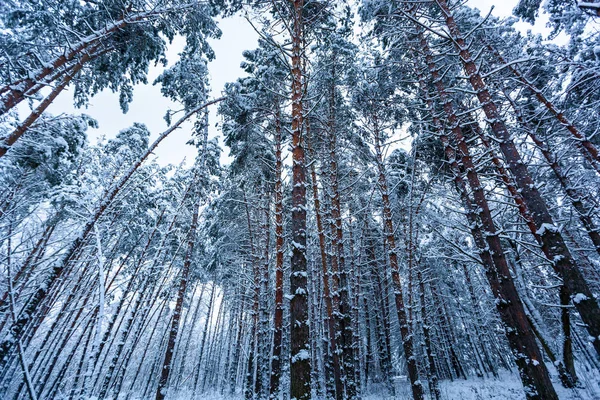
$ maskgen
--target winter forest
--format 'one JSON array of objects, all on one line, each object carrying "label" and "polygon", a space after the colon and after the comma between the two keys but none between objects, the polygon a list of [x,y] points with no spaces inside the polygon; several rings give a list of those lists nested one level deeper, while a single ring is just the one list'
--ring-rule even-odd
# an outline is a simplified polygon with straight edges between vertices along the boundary
[{"label": "winter forest", "polygon": [[[454,400],[600,400],[600,2],[596,0],[512,0],[507,16],[498,16],[485,0],[1,0],[0,5],[0,399],[238,400],[375,399]],[[162,97],[174,105],[160,111],[164,130],[150,129],[144,116],[127,128],[112,131],[86,112],[105,93],[121,109],[112,118],[127,114],[139,86],[157,87],[158,95],[141,99],[148,107]],[[255,46],[240,52],[235,77],[222,87],[212,85],[212,64],[225,22],[234,18],[257,36]],[[165,152],[194,154],[179,163],[160,162]],[[55,104],[65,100],[74,107],[63,113]]]}]

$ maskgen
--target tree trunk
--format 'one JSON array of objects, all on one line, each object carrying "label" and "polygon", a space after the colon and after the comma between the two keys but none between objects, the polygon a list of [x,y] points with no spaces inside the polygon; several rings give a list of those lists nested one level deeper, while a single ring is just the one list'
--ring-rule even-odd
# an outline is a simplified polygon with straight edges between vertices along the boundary
[{"label": "tree trunk", "polygon": [[293,6],[292,25],[292,60],[291,65],[292,71],[292,230],[291,234],[292,242],[292,252],[290,286],[291,294],[290,308],[291,326],[290,347],[291,355],[290,374],[291,378],[290,387],[290,398],[297,400],[302,400],[311,398],[311,387],[310,372],[311,368],[308,311],[306,240],[306,195],[305,156],[303,138],[303,121],[304,117],[303,102],[303,89],[302,52],[304,16],[303,17],[304,0],[290,0]]},{"label": "tree trunk", "polygon": [[314,149],[312,147],[311,139],[307,138],[307,148],[311,157],[310,165],[313,197],[314,209],[319,241],[321,269],[322,269],[323,298],[325,303],[326,313],[326,327],[329,341],[328,354],[325,361],[326,378],[330,378],[333,372],[333,382],[325,382],[328,389],[336,391],[329,394],[337,397],[339,392],[341,397],[343,393],[343,388],[341,376],[341,366],[339,356],[335,326],[333,297],[331,293],[332,287],[329,278],[330,276],[327,264],[328,259],[327,255],[326,240],[322,217],[315,161]]},{"label": "tree trunk", "polygon": [[429,366],[428,367],[428,381],[430,394],[435,400],[439,400],[441,397],[438,381],[438,375],[432,347],[429,321],[425,299],[425,287],[424,278],[420,267],[417,271],[417,278],[419,286],[419,290],[421,307],[422,329],[423,329],[424,341]]},{"label": "tree trunk", "polygon": [[[375,336],[377,339],[377,352],[380,363],[380,368],[388,390],[393,397],[395,394],[394,385],[392,380],[393,372],[392,357],[390,342],[389,306],[387,292],[384,288],[383,277],[380,275],[382,270],[376,257],[376,249],[374,240],[371,236],[367,236],[365,254],[366,252],[372,286],[374,286],[373,295],[374,305],[376,309],[372,314],[375,318]],[[365,215],[365,236],[370,234],[368,222],[369,215]],[[365,299],[365,310],[369,310],[366,297]],[[372,351],[367,354],[372,359],[374,359]],[[369,365],[369,359],[366,364]]]},{"label": "tree trunk", "polygon": [[414,400],[423,400],[424,396],[422,384],[419,379],[416,359],[416,355],[414,351],[412,332],[409,331],[409,323],[407,316],[403,295],[403,291],[400,276],[400,270],[396,251],[395,237],[395,233],[388,191],[386,171],[385,169],[379,128],[375,120],[374,125],[373,135],[376,153],[376,161],[379,174],[378,183],[381,194],[383,206],[383,220],[385,231],[385,235],[388,246],[388,257],[389,257],[397,314],[405,357]]},{"label": "tree trunk", "polygon": [[[166,397],[167,387],[172,366],[176,342],[179,334],[180,324],[180,320],[183,308],[183,304],[187,290],[190,269],[192,261],[194,246],[196,238],[196,234],[200,204],[200,200],[197,188],[193,206],[192,221],[188,236],[187,249],[179,283],[175,308],[172,316],[166,350],[164,357],[159,381],[155,397],[156,400],[162,400]],[[194,186],[199,184],[194,175]]]},{"label": "tree trunk", "polygon": [[565,370],[565,374],[561,375],[561,379],[564,386],[568,388],[572,388],[576,386],[578,380],[574,363],[574,356],[572,346],[570,314],[570,296],[562,285],[560,289],[561,315],[561,322],[563,333],[563,344],[562,348],[563,362]]},{"label": "tree trunk", "polygon": [[243,339],[243,317],[244,315],[245,303],[242,296],[242,301],[240,301],[239,309],[239,313],[237,319],[236,339],[234,345],[234,351],[233,358],[230,366],[229,373],[230,378],[229,387],[229,394],[234,394],[237,384],[237,372],[239,365],[240,353],[242,349]]},{"label": "tree trunk", "polygon": [[251,316],[251,327],[246,374],[245,393],[245,399],[250,400],[256,396],[260,390],[260,383],[256,374],[257,366],[258,337],[257,336],[260,290],[260,278],[259,263],[256,256],[254,242],[254,237],[249,206],[245,192],[244,195],[244,204],[245,208],[250,248],[250,262],[252,269],[252,278],[253,302]]},{"label": "tree trunk", "polygon": [[[7,283],[8,281],[7,289],[10,313],[15,321],[17,317],[13,290],[11,264],[11,253],[12,221],[9,225],[7,243],[7,255],[6,259],[7,271]],[[17,349],[24,378],[28,391],[29,396],[31,400],[37,400],[37,397],[35,389],[33,385],[25,357],[24,351],[19,339],[17,342]]]},{"label": "tree trunk", "polygon": [[198,384],[205,348],[208,332],[213,311],[214,300],[215,294],[216,285],[214,280],[211,285],[211,291],[205,319],[205,322],[202,335],[197,363],[195,363],[194,367],[196,372],[192,389],[193,389],[193,396],[195,397],[197,393],[198,388]]},{"label": "tree trunk", "polygon": [[348,399],[354,399],[356,395],[356,389],[354,365],[354,357],[352,345],[352,327],[350,313],[350,304],[348,292],[348,274],[346,269],[345,260],[343,232],[343,226],[339,186],[337,152],[336,105],[336,84],[336,62],[335,55],[332,64],[332,81],[329,86],[329,113],[327,125],[329,144],[329,169],[331,212],[331,243],[332,249],[331,266],[333,297],[336,333],[342,352],[342,380],[345,385],[346,393],[338,389],[336,380],[336,396],[337,400]]},{"label": "tree trunk", "polygon": [[282,158],[282,137],[281,114],[279,104],[276,105],[275,138],[275,160],[276,158],[275,173],[276,180],[275,187],[275,250],[276,254],[275,265],[275,303],[274,322],[273,345],[271,364],[270,391],[270,399],[273,400],[277,398],[280,390],[282,346],[283,322],[283,297],[284,293],[283,282],[284,245],[283,193],[282,171],[283,167]]},{"label": "tree trunk", "polygon": [[[200,294],[197,299],[197,303],[192,316],[191,325],[189,329],[189,334],[182,352],[182,355],[179,367],[178,372],[175,378],[176,380],[173,386],[175,390],[178,390],[183,379],[185,375],[187,363],[186,362],[190,344],[194,335],[194,329],[197,325],[199,321],[201,305],[203,300],[206,287],[206,283],[201,283],[201,287]],[[192,310],[190,309],[188,313]]]}]

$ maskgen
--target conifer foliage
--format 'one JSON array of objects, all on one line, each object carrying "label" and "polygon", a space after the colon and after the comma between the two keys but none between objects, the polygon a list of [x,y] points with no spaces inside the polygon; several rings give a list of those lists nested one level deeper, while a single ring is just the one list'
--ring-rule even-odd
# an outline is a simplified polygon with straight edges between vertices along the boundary
[{"label": "conifer foliage", "polygon": [[[7,0],[0,7],[0,399],[312,399],[411,398],[415,400],[496,397],[539,400],[600,398],[600,32],[600,2],[515,0],[514,16],[504,19],[477,11],[477,0],[374,0],[352,1],[314,0]],[[141,121],[92,143],[87,135],[103,127],[90,116],[47,113],[56,98],[71,93],[78,108],[93,103],[95,95],[108,88],[125,114],[138,84],[147,84],[150,65],[162,70],[152,83],[178,107],[165,111],[168,129],[154,133]],[[259,38],[256,48],[244,51],[238,78],[211,92],[211,42],[220,37],[219,20],[237,13],[244,16]],[[159,164],[153,154],[170,135],[187,135],[195,159],[177,166]],[[519,20],[537,24],[542,14],[549,19],[545,37],[521,31]],[[174,39],[185,44],[175,60],[165,59]],[[218,113],[218,122],[208,120],[211,106]]]}]

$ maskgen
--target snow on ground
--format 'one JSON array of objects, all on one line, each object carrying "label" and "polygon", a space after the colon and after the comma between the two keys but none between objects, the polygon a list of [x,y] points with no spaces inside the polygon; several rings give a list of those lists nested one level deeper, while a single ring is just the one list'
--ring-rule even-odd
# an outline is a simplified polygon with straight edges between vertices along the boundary
[{"label": "snow on ground", "polygon": [[[499,379],[470,379],[466,381],[443,382],[441,386],[442,395],[444,399],[452,400],[456,399],[465,400],[524,400],[525,396],[519,378],[515,375],[507,374]],[[594,394],[584,388],[578,388],[574,390],[568,390],[559,385],[554,385],[557,391],[561,400],[596,400],[600,398],[600,393]]]},{"label": "snow on ground", "polygon": [[[500,373],[498,379],[488,379],[470,378],[466,380],[445,381],[441,383],[441,391],[443,399],[453,400],[457,399],[464,400],[525,400],[523,389],[518,375],[505,371]],[[594,382],[588,381],[582,381],[580,387],[573,389],[566,389],[559,384],[555,383],[555,388],[561,400],[596,400],[600,399],[600,381],[595,383],[596,387],[594,388]]]},{"label": "snow on ground", "polygon": [[[466,380],[443,381],[439,384],[443,400],[525,400],[523,389],[517,374],[506,371],[499,371],[499,378],[470,378]],[[582,373],[580,377],[580,387],[573,390],[567,389],[555,382],[555,387],[559,395],[560,400],[600,400],[600,380],[597,373],[591,373],[595,378],[591,378]],[[410,388],[405,380],[399,379],[396,383],[396,398],[384,395],[385,390],[374,385],[369,388],[373,393],[362,398],[366,400],[411,400]],[[192,393],[187,392],[174,396],[167,396],[168,400],[243,400],[243,394],[238,393],[234,396],[224,395],[217,393],[204,393],[193,398]],[[128,400],[143,400],[131,398]],[[426,388],[427,383],[423,382]]]},{"label": "snow on ground", "polygon": [[[443,400],[526,400],[518,374],[505,371],[499,373],[499,379],[491,378],[470,378],[466,380],[444,381],[440,382],[440,389]],[[580,376],[582,379],[579,387],[573,390],[566,389],[556,382],[554,386],[558,393],[560,400],[600,400],[600,379],[590,379]],[[410,399],[410,388],[405,384],[397,382],[397,395],[394,399]],[[376,394],[372,394],[364,398],[364,400],[391,400],[392,397]]]}]

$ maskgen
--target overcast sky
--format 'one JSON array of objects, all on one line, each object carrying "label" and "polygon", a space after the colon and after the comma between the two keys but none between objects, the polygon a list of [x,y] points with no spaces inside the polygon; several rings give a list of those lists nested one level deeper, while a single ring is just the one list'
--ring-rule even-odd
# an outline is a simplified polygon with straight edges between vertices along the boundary
[{"label": "overcast sky", "polygon": [[[49,113],[86,113],[99,121],[99,129],[89,129],[89,141],[94,144],[101,136],[112,137],[119,131],[130,126],[136,121],[146,124],[154,138],[168,127],[163,117],[167,109],[179,107],[161,95],[159,86],[153,86],[152,82],[162,72],[162,67],[151,67],[149,77],[149,84],[135,86],[133,101],[127,114],[122,113],[118,104],[118,96],[107,89],[91,99],[88,109],[77,110],[72,106],[72,93],[64,92],[58,97],[49,109]],[[216,97],[220,94],[226,82],[234,81],[244,72],[239,68],[243,50],[256,48],[258,35],[243,17],[238,16],[219,21],[219,25],[223,33],[221,39],[211,41],[217,58],[209,64],[211,79],[212,95]],[[195,149],[185,144],[190,139],[190,124],[183,126],[179,131],[175,132],[160,145],[156,153],[159,162],[163,165],[171,163],[178,164],[185,159],[188,166],[193,160]],[[487,14],[492,6],[495,6],[493,14],[502,17],[510,15],[518,0],[469,0],[468,4],[481,10],[482,14]],[[167,56],[170,64],[176,61],[184,45],[177,40],[169,47]],[[210,117],[210,137],[219,136],[219,132],[215,125],[217,121],[216,107],[212,106]],[[533,30],[535,32],[544,32],[544,22],[542,18]],[[524,31],[533,27],[525,23],[519,23],[518,28]],[[228,149],[224,149],[222,162],[226,162]],[[27,115],[22,111],[22,116]]]}]

